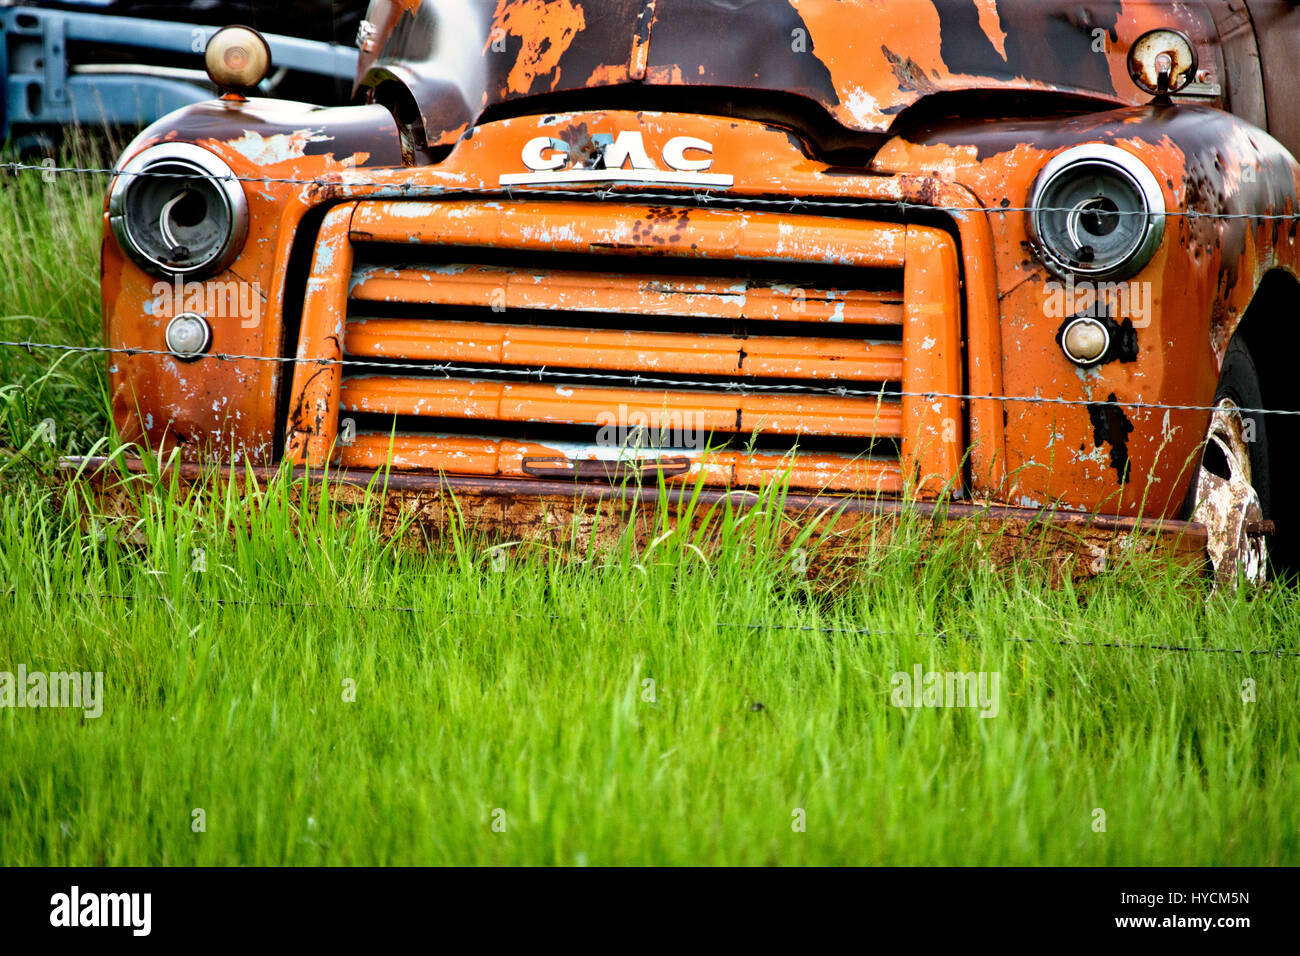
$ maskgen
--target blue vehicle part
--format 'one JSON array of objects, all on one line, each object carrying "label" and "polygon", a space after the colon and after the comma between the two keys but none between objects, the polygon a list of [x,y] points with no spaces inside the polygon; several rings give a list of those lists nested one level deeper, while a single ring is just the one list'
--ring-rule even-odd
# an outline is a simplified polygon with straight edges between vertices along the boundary
[{"label": "blue vehicle part", "polygon": [[[212,86],[201,67],[201,53],[217,27],[19,6],[0,9],[0,75],[5,83],[0,101],[0,143],[19,132],[29,133],[71,125],[142,127],[175,110],[214,97]],[[286,70],[351,82],[357,70],[358,51],[344,46],[271,34],[266,37],[271,47],[275,72],[262,86],[269,95]],[[139,63],[68,63],[68,47],[73,43],[195,57],[195,70]]]}]

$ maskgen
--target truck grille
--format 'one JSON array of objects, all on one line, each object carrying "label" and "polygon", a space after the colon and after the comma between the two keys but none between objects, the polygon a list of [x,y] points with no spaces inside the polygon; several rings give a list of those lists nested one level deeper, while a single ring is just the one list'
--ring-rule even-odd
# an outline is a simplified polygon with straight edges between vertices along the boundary
[{"label": "truck grille", "polygon": [[951,398],[896,397],[898,391],[960,392],[960,310],[955,245],[942,231],[844,218],[698,207],[527,200],[355,203],[333,210],[324,224],[304,305],[298,359],[344,359],[344,365],[300,364],[295,370],[287,448],[296,461],[340,465],[521,478],[583,473],[583,462],[628,463],[683,480],[744,488],[787,474],[794,488],[898,494],[910,480],[931,489],[956,483],[962,435],[960,404]]}]

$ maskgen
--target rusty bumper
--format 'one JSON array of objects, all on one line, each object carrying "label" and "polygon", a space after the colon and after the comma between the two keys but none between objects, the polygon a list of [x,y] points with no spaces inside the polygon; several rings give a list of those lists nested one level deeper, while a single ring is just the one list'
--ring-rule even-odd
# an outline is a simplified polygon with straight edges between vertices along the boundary
[{"label": "rusty bumper", "polygon": [[[438,546],[456,529],[487,543],[506,542],[600,550],[618,545],[629,532],[643,546],[669,526],[701,527],[731,508],[739,512],[752,508],[760,496],[750,492],[552,479],[502,479],[353,469],[329,472],[294,468],[294,495],[318,495],[324,487],[344,510],[370,502],[384,535],[402,534],[414,547]],[[956,502],[904,501],[898,498],[790,493],[779,498],[786,518],[779,533],[785,546],[795,543],[813,520],[818,524],[809,546],[818,550],[817,563],[860,559],[895,542],[903,527],[907,542],[927,550],[950,538],[965,536],[993,564],[1006,565],[1019,561],[1046,562],[1054,574],[1083,580],[1101,574],[1137,553],[1203,570],[1207,559],[1207,533],[1203,524],[1180,521],[1143,521],[1131,518]],[[140,491],[153,491],[145,464],[138,459],[69,458],[61,462],[67,476],[88,486],[101,513],[110,517],[134,515]],[[166,467],[158,478],[159,489],[187,491],[206,483],[253,479],[263,485],[282,471],[264,466],[210,466],[180,462]]]}]

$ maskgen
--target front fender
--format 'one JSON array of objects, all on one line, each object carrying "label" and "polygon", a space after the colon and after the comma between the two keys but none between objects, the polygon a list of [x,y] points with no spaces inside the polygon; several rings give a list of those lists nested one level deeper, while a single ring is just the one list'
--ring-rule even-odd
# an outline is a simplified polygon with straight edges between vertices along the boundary
[{"label": "front fender", "polygon": [[[329,183],[347,169],[402,166],[401,141],[391,115],[381,107],[317,108],[293,102],[266,100],[214,100],[183,109],[148,127],[126,150],[117,168],[143,150],[161,143],[192,143],[219,155],[244,182],[250,217],[249,235],[241,253],[227,270],[199,282],[176,284],[145,272],[124,254],[112,232],[105,210],[102,268],[104,342],[117,349],[164,350],[163,335],[168,319],[182,311],[198,311],[210,317],[213,353],[270,358],[282,355],[286,296],[294,241],[306,213],[329,199]],[[108,364],[114,420],[124,440],[160,447],[181,446],[187,458],[209,454],[270,463],[275,447],[275,400],[284,371],[279,363],[252,359],[181,364],[167,356],[113,354]]]},{"label": "front fender", "polygon": [[[1212,401],[1224,352],[1267,272],[1276,269],[1298,272],[1297,219],[1289,219],[1300,205],[1300,167],[1283,146],[1262,130],[1208,106],[1151,106],[1064,118],[1049,117],[1020,120],[949,120],[913,128],[885,144],[873,163],[879,172],[937,174],[966,186],[987,210],[995,242],[1005,392],[1012,396],[1058,396],[1093,404],[1089,407],[1006,402],[1007,466],[1018,482],[1012,499],[1029,506],[1063,498],[1085,507],[1125,513],[1176,513],[1192,480],[1194,456],[1208,424],[1208,412],[1109,406],[1106,402],[1207,406]],[[1132,152],[1151,168],[1161,186],[1169,213],[1163,243],[1151,261],[1125,284],[1132,293],[1115,319],[1133,323],[1130,354],[1089,370],[1067,361],[1056,339],[1071,304],[1033,249],[1026,211],[1039,170],[1059,152],[1084,143],[1106,143]]]}]

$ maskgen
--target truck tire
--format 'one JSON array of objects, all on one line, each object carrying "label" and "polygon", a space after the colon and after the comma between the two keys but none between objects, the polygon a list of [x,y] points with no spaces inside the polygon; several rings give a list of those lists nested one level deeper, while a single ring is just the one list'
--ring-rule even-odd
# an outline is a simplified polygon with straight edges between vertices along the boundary
[{"label": "truck tire", "polygon": [[1259,375],[1250,352],[1240,337],[1234,338],[1225,354],[1199,467],[1189,494],[1188,518],[1206,525],[1209,535],[1208,552],[1218,586],[1232,586],[1240,580],[1252,585],[1264,584],[1268,571],[1269,522],[1272,518],[1269,445],[1265,417],[1248,410],[1264,408]]}]

